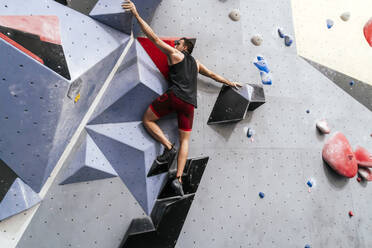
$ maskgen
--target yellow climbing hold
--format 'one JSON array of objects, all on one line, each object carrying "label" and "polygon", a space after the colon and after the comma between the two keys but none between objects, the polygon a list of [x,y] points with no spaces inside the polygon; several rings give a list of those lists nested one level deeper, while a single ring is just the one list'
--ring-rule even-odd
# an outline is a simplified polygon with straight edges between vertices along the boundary
[{"label": "yellow climbing hold", "polygon": [[74,102],[77,103],[77,102],[80,98],[80,92],[75,98]]}]

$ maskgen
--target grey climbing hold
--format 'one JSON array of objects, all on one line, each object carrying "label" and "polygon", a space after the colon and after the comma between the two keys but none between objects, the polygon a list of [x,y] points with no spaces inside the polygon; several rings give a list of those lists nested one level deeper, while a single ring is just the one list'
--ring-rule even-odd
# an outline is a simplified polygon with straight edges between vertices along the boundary
[{"label": "grey climbing hold", "polygon": [[263,40],[262,36],[258,34],[256,35],[255,35],[251,38],[251,42],[256,46],[260,46],[262,44]]},{"label": "grey climbing hold", "polygon": [[240,19],[240,13],[238,9],[236,9],[232,10],[229,14],[229,17],[234,21],[239,21]]},{"label": "grey climbing hold", "polygon": [[342,20],[346,22],[347,21],[350,19],[350,14],[351,16],[350,12],[345,12],[341,14],[340,17]]}]

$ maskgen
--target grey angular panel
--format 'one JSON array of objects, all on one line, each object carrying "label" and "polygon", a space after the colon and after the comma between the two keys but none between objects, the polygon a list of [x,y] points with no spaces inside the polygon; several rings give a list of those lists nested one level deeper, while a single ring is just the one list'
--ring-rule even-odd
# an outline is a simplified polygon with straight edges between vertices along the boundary
[{"label": "grey angular panel", "polygon": [[67,6],[83,14],[88,15],[94,7],[98,0],[67,0]]},{"label": "grey angular panel", "polygon": [[7,59],[7,63],[0,63],[0,76],[2,79],[0,86],[0,124],[2,128],[0,130],[0,155],[3,161],[10,166],[15,173],[32,188],[38,192],[42,185],[46,168],[48,164],[49,154],[53,146],[53,138],[56,132],[58,125],[58,118],[62,110],[61,102],[67,91],[69,83],[59,75],[30,58],[11,46],[0,40],[0,53]]},{"label": "grey angular panel", "polygon": [[[133,28],[132,18],[132,14],[129,12],[125,12],[121,7],[122,0],[99,0],[93,9],[90,13],[90,16],[99,21],[112,27],[125,33],[130,34]],[[143,19],[148,22],[152,19],[154,12],[161,0],[150,0],[152,1],[144,0],[133,0],[133,2],[136,6],[137,10]],[[140,30],[137,24],[136,24],[133,32],[137,35]]]},{"label": "grey angular panel", "polygon": [[115,123],[122,122],[141,121],[144,114],[151,102],[159,96],[156,92],[153,91],[140,82],[137,86],[132,89],[102,113],[88,124],[94,124]]},{"label": "grey angular panel", "polygon": [[[90,119],[89,124],[96,124],[101,122],[105,123],[104,116],[98,117],[102,120],[94,120],[110,107],[119,110],[121,114],[128,110],[126,104],[129,98],[138,97],[139,101],[137,107],[132,109],[131,112],[137,112],[131,114],[129,113],[122,117],[117,116],[117,120],[134,121],[140,121],[147,106],[159,95],[166,91],[169,85],[138,41],[135,41],[131,47],[110,84],[99,104]],[[142,96],[146,93],[146,97]],[[107,112],[111,112],[111,110],[107,110]],[[117,109],[121,107],[124,109]]]},{"label": "grey angular panel", "polygon": [[89,135],[86,135],[85,140],[76,151],[75,157],[68,166],[65,174],[67,174],[61,184],[67,184],[79,182],[89,181],[108,178],[116,177],[117,174],[110,164]]},{"label": "grey angular panel", "polygon": [[97,22],[89,17],[51,0],[30,0],[26,9],[22,6],[24,2],[20,0],[15,0],[7,3],[7,8],[2,8],[1,15],[54,15],[58,17],[60,24],[60,31],[63,49],[65,53],[72,80],[76,79],[109,54],[128,41],[129,36]]},{"label": "grey angular panel", "polygon": [[[82,86],[79,92],[80,100],[76,103],[66,96],[69,89],[69,82],[8,44],[1,40],[0,45],[1,53],[8,58],[8,63],[0,64],[2,81],[1,86],[0,123],[3,127],[0,131],[0,156],[27,184],[38,193],[51,172],[63,151],[106,78],[111,71],[117,59],[124,49],[122,45],[80,77]],[[17,155],[22,151],[22,156]]]},{"label": "grey angular panel", "polygon": [[317,63],[306,58],[303,59],[307,62],[336,84],[338,86],[370,110],[372,111],[372,86],[368,84],[339,72]]},{"label": "grey angular panel", "polygon": [[[144,128],[141,122],[129,122],[127,123],[89,125],[87,127],[87,132],[91,135],[95,142],[104,154],[125,184],[142,207],[146,213],[150,213],[162,185],[165,179],[166,174],[161,174],[147,179],[146,176],[156,156],[160,153],[161,149],[160,145],[151,138]],[[170,130],[169,135],[174,137],[177,127],[174,121],[167,123],[165,130],[166,132]]]},{"label": "grey angular panel", "polygon": [[[80,81],[77,92],[72,91],[68,88],[75,85],[63,79],[47,68],[37,63],[11,46],[1,41],[2,54],[8,57],[8,63],[1,64],[2,91],[1,89],[2,101],[1,121],[4,128],[0,132],[0,137],[5,141],[0,143],[1,158],[29,185],[38,193],[51,172],[63,151],[102,85],[122,52],[129,37],[109,28],[102,28],[88,17],[84,16],[53,1],[47,3],[38,1],[30,2],[30,8],[25,12],[24,8],[20,9],[15,5],[16,1],[12,1],[2,12],[6,13],[17,14],[33,13],[56,14],[60,19],[62,42],[66,53],[69,66],[74,68],[75,82]],[[97,41],[90,41],[95,45],[77,49],[74,45],[76,41],[66,43],[66,36],[77,35],[88,36],[88,30],[95,34],[101,34]],[[74,100],[75,96],[80,96],[80,100],[75,105]],[[23,156],[17,156],[17,151],[23,150]],[[74,29],[70,26],[69,21],[75,21]],[[97,44],[106,44],[102,47],[94,48]],[[67,98],[66,94],[74,92],[68,95],[71,99]],[[77,53],[73,57],[71,53]]]},{"label": "grey angular panel", "polygon": [[0,204],[0,220],[3,220],[30,208],[35,205],[39,203],[41,200],[38,194],[33,191],[28,185],[24,183],[21,179],[17,178],[14,182]]}]

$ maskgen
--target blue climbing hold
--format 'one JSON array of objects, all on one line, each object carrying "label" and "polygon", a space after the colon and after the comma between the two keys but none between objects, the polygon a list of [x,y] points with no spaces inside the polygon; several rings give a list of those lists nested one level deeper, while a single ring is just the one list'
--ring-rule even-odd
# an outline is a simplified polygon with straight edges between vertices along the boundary
[{"label": "blue climbing hold", "polygon": [[278,34],[280,38],[284,38],[285,36],[284,32],[282,28],[278,28]]},{"label": "blue climbing hold", "polygon": [[306,110],[306,114],[307,112],[309,115],[310,111],[311,110]]},{"label": "blue climbing hold", "polygon": [[313,185],[311,181],[308,181],[307,184],[309,187],[312,187]]},{"label": "blue climbing hold", "polygon": [[327,19],[327,27],[328,29],[332,28],[334,24],[333,20],[329,19]]},{"label": "blue climbing hold", "polygon": [[264,198],[265,194],[263,192],[259,192],[259,196],[261,199]]},{"label": "blue climbing hold", "polygon": [[349,86],[352,86],[356,83],[353,81],[352,80],[349,84],[351,85]]},{"label": "blue climbing hold", "polygon": [[311,248],[311,246],[307,244],[307,246],[306,244],[304,248]]},{"label": "blue climbing hold", "polygon": [[284,37],[285,45],[289,47],[293,43],[293,39],[288,35],[285,35]]},{"label": "blue climbing hold", "polygon": [[248,128],[247,133],[247,137],[250,138],[253,136],[254,131],[250,128]]},{"label": "blue climbing hold", "polygon": [[257,56],[257,60],[259,61],[255,62],[254,61],[254,65],[261,71],[265,71],[263,72],[269,73],[270,71],[268,67],[266,62],[262,56]]},{"label": "blue climbing hold", "polygon": [[270,70],[266,62],[262,56],[257,56],[257,62],[253,62],[256,67],[257,67],[260,72],[260,75],[262,83],[266,85],[271,85],[272,83]]}]

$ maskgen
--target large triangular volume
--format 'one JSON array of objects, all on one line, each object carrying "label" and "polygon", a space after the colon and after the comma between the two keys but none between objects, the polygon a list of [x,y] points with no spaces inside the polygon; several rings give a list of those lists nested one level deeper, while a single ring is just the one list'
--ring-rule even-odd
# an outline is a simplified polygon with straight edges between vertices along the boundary
[{"label": "large triangular volume", "polygon": [[17,178],[14,182],[0,204],[0,220],[2,220],[17,214],[32,207],[41,201],[41,199],[38,194],[31,189],[28,185],[24,183],[21,179]]},{"label": "large triangular volume", "polygon": [[[151,212],[154,203],[157,198],[166,176],[164,173],[147,179],[146,176],[156,156],[160,151],[160,144],[155,141],[146,131],[141,122],[128,122],[126,123],[103,124],[93,125],[88,125],[86,128],[89,134],[101,150],[127,187],[132,194],[136,199],[147,214]],[[177,127],[175,122],[158,122],[165,133],[169,133],[172,140],[176,134]]]},{"label": "large triangular volume", "polygon": [[84,142],[80,146],[75,153],[74,158],[70,163],[67,169],[66,175],[64,180],[60,183],[61,185],[66,184],[81,182],[103,179],[115,177],[118,175],[111,166],[109,162],[96,145],[90,136],[87,134]]},{"label": "large triangular volume", "polygon": [[[249,98],[250,100],[251,96],[248,97],[245,91],[247,91],[247,86],[245,85],[238,90],[236,90],[228,86],[223,85],[217,99],[215,103],[212,111],[208,120],[208,124],[215,124],[236,122],[241,120],[245,118],[248,107],[250,103]],[[244,94],[240,93],[244,91]]]},{"label": "large triangular volume", "polygon": [[110,0],[99,0],[96,4],[92,10],[89,15],[98,21],[127,34],[131,34],[132,28],[132,14],[129,12],[125,12],[121,7],[121,3],[124,1]]},{"label": "large triangular volume", "polygon": [[168,84],[154,64],[138,42],[134,42],[128,53],[123,61],[105,93],[105,94],[94,113],[89,124],[94,124],[115,123],[122,122],[141,121],[144,114],[150,103],[165,91],[168,85]]},{"label": "large triangular volume", "polygon": [[[89,15],[93,18],[103,23],[127,34],[130,34],[133,30],[136,36],[140,30],[136,22],[133,29],[133,17],[131,13],[122,9],[121,4],[124,2],[121,0],[99,0],[92,10]],[[133,2],[136,6],[136,8],[142,18],[147,22],[151,21],[154,12],[161,0],[150,0],[152,1],[144,0],[133,0]]]},{"label": "large triangular volume", "polygon": [[60,3],[73,9],[83,14],[88,15],[94,7],[98,0],[59,0],[55,0],[55,1]]},{"label": "large triangular volume", "polygon": [[[0,87],[0,138],[4,142],[0,142],[1,158],[20,178],[36,192],[39,192],[49,176],[96,96],[113,69],[129,40],[128,36],[105,25],[101,25],[94,20],[62,5],[53,1],[46,1],[30,0],[28,13],[39,13],[40,9],[51,15],[58,16],[64,49],[71,76],[77,83],[72,83],[25,53],[2,39],[0,39],[0,54],[7,63],[0,63],[1,80]],[[9,4],[7,8],[3,8],[3,13],[8,15],[17,14],[24,14],[18,4]],[[73,87],[76,94],[69,94],[73,100],[67,97],[70,85],[80,85],[80,87]],[[75,37],[83,37],[78,43]]]},{"label": "large triangular volume", "polygon": [[323,74],[341,88],[359,102],[372,111],[372,86],[368,84],[339,72],[329,68],[329,67],[322,65],[308,59],[304,58],[307,62]]},{"label": "large triangular volume", "polygon": [[[67,79],[71,79],[61,41],[59,24],[59,20],[57,16],[0,16],[0,33],[29,51],[31,53],[25,52],[35,59]],[[15,45],[18,48],[22,50],[19,46]]]}]

